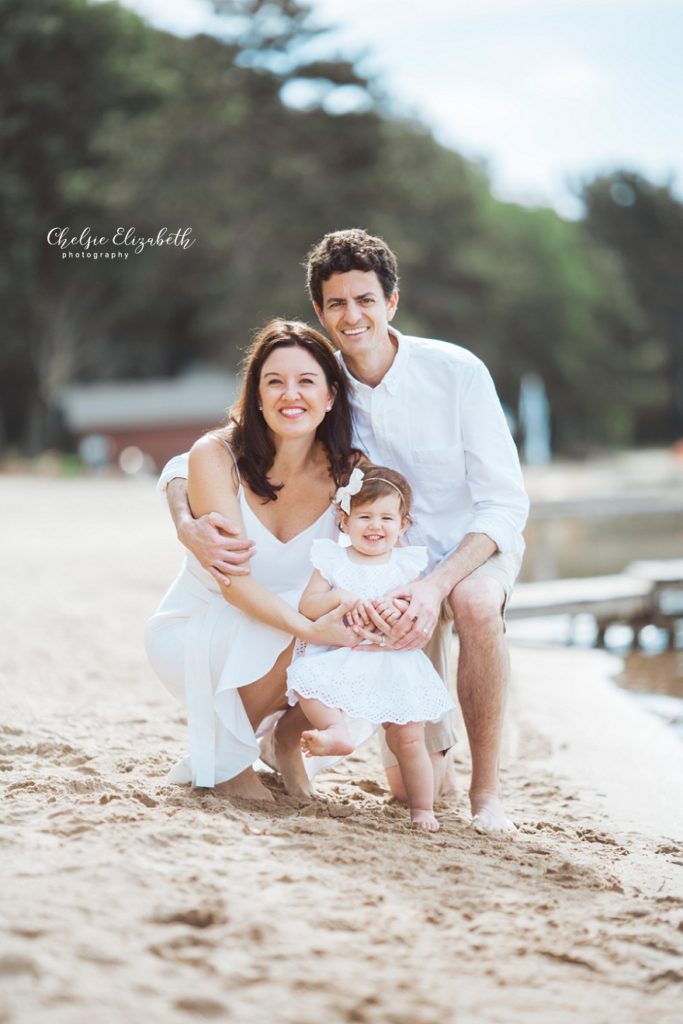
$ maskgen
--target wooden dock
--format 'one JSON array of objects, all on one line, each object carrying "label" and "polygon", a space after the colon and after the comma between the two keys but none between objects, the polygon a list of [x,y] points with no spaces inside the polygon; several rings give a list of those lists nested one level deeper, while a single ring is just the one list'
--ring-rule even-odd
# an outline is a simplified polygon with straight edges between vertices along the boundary
[{"label": "wooden dock", "polygon": [[606,628],[617,623],[625,623],[632,627],[635,635],[646,625],[653,624],[667,630],[670,647],[674,644],[677,620],[683,617],[683,559],[657,561],[640,561],[632,563],[621,574],[598,577],[563,579],[520,584],[515,588],[506,614],[509,620],[551,616],[589,614],[595,618],[598,628],[598,643],[603,644]]}]

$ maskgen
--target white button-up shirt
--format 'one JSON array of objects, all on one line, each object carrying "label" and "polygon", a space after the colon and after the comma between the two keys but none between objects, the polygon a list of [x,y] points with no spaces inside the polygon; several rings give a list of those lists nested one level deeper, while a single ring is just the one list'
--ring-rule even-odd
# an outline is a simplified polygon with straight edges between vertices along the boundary
[{"label": "white button-up shirt", "polygon": [[462,347],[441,341],[406,336],[391,328],[398,347],[393,363],[379,384],[374,389],[352,377],[341,358],[349,382],[354,420],[354,442],[375,463],[391,467],[405,474],[413,489],[413,524],[405,535],[407,543],[427,546],[433,566],[456,548],[468,532],[488,534],[502,553],[524,554],[523,531],[530,506],[524,488],[517,451],[488,370],[478,358]]},{"label": "white button-up shirt", "polygon": [[[487,534],[502,553],[524,554],[523,532],[530,506],[524,489],[517,451],[490,375],[482,361],[463,347],[441,341],[411,337],[389,328],[399,345],[393,363],[381,381],[374,389],[353,378],[339,355],[349,382],[354,424],[354,444],[366,453],[372,462],[399,470],[406,476],[413,490],[412,525],[406,533],[406,543],[427,546],[432,567],[453,551],[468,532]],[[165,466],[158,485],[161,490],[175,477],[187,477],[187,456],[177,456]]]}]

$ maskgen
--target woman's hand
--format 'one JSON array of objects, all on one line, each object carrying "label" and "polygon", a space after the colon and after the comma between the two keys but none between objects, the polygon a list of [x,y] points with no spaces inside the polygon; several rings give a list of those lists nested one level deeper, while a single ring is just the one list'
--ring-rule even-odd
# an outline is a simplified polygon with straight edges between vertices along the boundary
[{"label": "woman's hand", "polygon": [[[345,625],[345,618],[351,611],[353,607],[353,602],[344,602],[336,608],[312,622],[306,632],[301,638],[307,642],[317,645],[336,647],[354,647],[360,642],[359,627]],[[352,596],[354,602],[358,600]]]},{"label": "woman's hand", "polygon": [[371,621],[366,606],[366,602],[351,592],[337,588],[334,592],[340,603],[342,603],[350,605],[350,609],[346,616],[346,624],[352,627],[367,628],[371,628]]}]

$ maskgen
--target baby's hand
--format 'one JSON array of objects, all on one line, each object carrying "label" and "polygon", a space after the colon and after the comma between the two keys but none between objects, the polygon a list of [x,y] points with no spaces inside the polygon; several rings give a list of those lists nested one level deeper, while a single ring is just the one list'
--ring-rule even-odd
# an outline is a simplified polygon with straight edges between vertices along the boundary
[{"label": "baby's hand", "polygon": [[336,592],[339,599],[339,603],[352,604],[351,608],[345,617],[347,625],[352,626],[359,626],[363,628],[368,628],[371,624],[370,620],[365,609],[363,600],[350,592],[338,588]]},{"label": "baby's hand", "polygon": [[409,601],[402,598],[380,598],[372,602],[374,608],[388,625],[392,625],[398,620],[409,605]]}]

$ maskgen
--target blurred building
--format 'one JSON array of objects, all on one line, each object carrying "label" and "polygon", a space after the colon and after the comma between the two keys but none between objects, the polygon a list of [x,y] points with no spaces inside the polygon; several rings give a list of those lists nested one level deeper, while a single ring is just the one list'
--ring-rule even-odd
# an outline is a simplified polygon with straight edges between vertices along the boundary
[{"label": "blurred building", "polygon": [[82,453],[100,453],[92,461],[101,465],[118,463],[122,452],[137,448],[145,458],[145,464],[160,469],[170,456],[187,450],[201,434],[223,422],[228,408],[235,399],[238,389],[238,377],[221,369],[201,365],[175,378],[96,382],[73,385],[62,392],[59,402],[66,426]]}]

